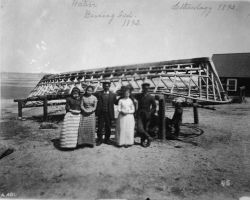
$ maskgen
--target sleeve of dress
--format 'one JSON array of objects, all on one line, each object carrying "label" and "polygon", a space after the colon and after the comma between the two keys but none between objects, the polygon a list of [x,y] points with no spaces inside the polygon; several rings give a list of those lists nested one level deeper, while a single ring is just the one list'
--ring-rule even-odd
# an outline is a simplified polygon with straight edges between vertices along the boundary
[{"label": "sleeve of dress", "polygon": [[133,101],[131,100],[130,108],[130,112],[128,113],[133,114],[135,111],[135,106]]},{"label": "sleeve of dress", "polygon": [[138,102],[135,98],[134,100],[135,112],[138,110]]},{"label": "sleeve of dress", "polygon": [[80,107],[81,105],[81,110],[86,113],[87,113],[87,111],[84,106],[84,98],[82,97],[81,99],[81,103]]},{"label": "sleeve of dress", "polygon": [[66,112],[69,112],[70,108],[70,102],[69,104],[70,99],[68,98],[66,99],[66,103],[65,108]]},{"label": "sleeve of dress", "polygon": [[114,93],[113,100],[114,104],[117,105],[118,105],[118,103],[119,99],[117,99],[117,95],[115,94]]},{"label": "sleeve of dress", "polygon": [[122,111],[122,107],[121,104],[122,100],[120,99],[118,102],[118,107],[117,108],[118,112],[121,112]]},{"label": "sleeve of dress", "polygon": [[93,95],[94,99],[93,97],[94,102],[93,111],[95,111],[97,107],[97,103],[98,101],[96,97],[94,96]]},{"label": "sleeve of dress", "polygon": [[155,113],[156,109],[156,107],[155,98],[153,96],[151,99],[152,108],[151,111],[153,113]]}]

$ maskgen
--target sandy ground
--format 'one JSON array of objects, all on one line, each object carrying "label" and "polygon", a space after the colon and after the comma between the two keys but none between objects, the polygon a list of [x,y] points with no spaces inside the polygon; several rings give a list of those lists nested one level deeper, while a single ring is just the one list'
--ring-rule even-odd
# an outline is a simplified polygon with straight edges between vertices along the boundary
[{"label": "sandy ground", "polygon": [[[62,126],[62,112],[55,112],[51,107],[50,111],[57,116],[50,117],[49,122],[53,124],[53,129],[40,129],[42,109],[38,108],[24,109],[25,120],[17,120],[17,105],[7,100],[2,101],[0,143],[16,150],[0,160],[0,196],[11,194],[16,198],[74,198],[89,199],[108,198],[113,199],[117,198],[132,199],[210,199],[238,199],[243,196],[250,196],[250,114],[250,98],[247,103],[215,106],[216,110],[199,109],[200,122],[198,126],[193,125],[193,114],[191,108],[184,108],[184,118],[180,140],[154,141],[149,148],[144,148],[138,145],[125,149],[106,144],[93,148],[83,148],[72,151],[62,151],[58,149],[58,140]],[[172,116],[172,110],[168,110],[167,115]]]}]

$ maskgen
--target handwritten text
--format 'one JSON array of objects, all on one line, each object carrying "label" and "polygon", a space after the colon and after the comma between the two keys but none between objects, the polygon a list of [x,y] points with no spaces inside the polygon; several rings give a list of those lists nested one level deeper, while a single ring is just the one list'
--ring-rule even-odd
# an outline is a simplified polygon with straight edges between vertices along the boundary
[{"label": "handwritten text", "polygon": [[207,17],[207,16],[211,14],[211,12],[215,10],[219,12],[223,11],[223,12],[227,11],[231,11],[236,10],[237,7],[236,6],[234,3],[220,3],[218,6],[217,4],[207,5],[205,3],[201,2],[190,2],[186,1],[186,2],[177,1],[171,8],[174,10],[192,11],[199,12],[201,16]]}]

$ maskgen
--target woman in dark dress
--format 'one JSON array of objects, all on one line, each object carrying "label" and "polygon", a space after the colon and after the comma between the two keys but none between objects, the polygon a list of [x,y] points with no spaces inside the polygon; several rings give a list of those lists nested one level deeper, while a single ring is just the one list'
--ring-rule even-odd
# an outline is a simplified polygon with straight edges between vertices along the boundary
[{"label": "woman in dark dress", "polygon": [[95,143],[95,137],[96,123],[95,112],[97,104],[97,98],[92,94],[93,92],[93,88],[92,86],[88,86],[84,95],[82,96],[81,101],[81,109],[82,113],[81,116],[79,129],[78,140],[77,144],[80,145],[87,145],[93,147],[94,147]]}]

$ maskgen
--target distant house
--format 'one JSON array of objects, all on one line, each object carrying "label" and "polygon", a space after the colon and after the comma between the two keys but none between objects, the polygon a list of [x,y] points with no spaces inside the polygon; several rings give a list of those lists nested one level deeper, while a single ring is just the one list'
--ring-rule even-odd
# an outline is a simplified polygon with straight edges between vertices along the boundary
[{"label": "distant house", "polygon": [[214,54],[212,57],[213,62],[215,66],[219,76],[222,84],[224,88],[227,92],[229,96],[239,96],[244,95],[249,97],[250,95],[250,53],[233,53],[231,54]]}]

